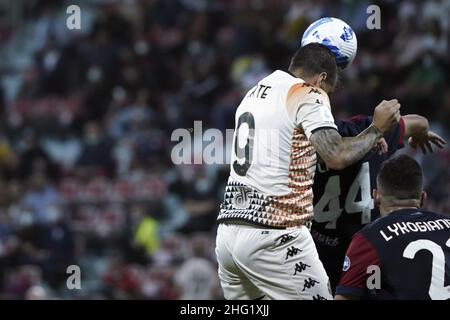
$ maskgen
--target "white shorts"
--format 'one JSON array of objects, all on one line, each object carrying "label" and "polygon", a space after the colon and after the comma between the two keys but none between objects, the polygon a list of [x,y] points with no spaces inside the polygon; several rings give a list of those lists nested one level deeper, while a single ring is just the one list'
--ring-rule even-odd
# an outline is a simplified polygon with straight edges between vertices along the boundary
[{"label": "white shorts", "polygon": [[333,299],[329,285],[329,279],[321,262],[309,230],[304,226],[297,229],[286,230],[268,229],[250,225],[221,223],[218,228],[216,243],[216,253],[219,265],[219,277],[225,298],[230,300],[247,299],[314,300]]}]

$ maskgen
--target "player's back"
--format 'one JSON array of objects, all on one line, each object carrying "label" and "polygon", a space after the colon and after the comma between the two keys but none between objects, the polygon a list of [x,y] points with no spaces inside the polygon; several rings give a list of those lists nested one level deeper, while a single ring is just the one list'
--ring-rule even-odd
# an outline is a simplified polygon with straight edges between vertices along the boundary
[{"label": "player's back", "polygon": [[[319,159],[316,170],[313,187],[314,197],[314,219],[312,223],[311,232],[321,260],[330,278],[330,285],[333,291],[338,283],[342,270],[345,253],[353,235],[379,216],[379,211],[374,205],[372,197],[372,191],[376,186],[376,176],[382,163],[387,159],[399,148],[403,146],[404,123],[402,119],[399,124],[384,137],[388,146],[388,152],[380,155],[376,150],[372,150],[360,160],[344,169],[339,171],[330,169]],[[337,128],[342,137],[356,136],[369,127],[372,122],[372,117],[359,115],[347,121],[336,121]]]},{"label": "player's back", "polygon": [[289,90],[293,85],[305,82],[282,71],[276,71],[263,79],[246,94],[236,112],[235,119],[236,123],[231,156],[231,164],[232,168],[230,175],[234,180],[256,189],[267,195],[283,195],[289,192],[287,184],[289,171],[288,170],[295,127],[294,122],[289,118],[286,103],[289,94]]},{"label": "player's back", "polygon": [[315,150],[308,138],[314,130],[324,126],[336,128],[331,114],[328,95],[322,90],[309,85],[288,73],[278,70],[263,79],[246,94],[236,112],[236,122],[231,155],[230,175],[218,221],[242,220],[261,225],[277,228],[294,227],[310,221],[313,215],[313,194],[312,189],[316,160]]},{"label": "player's back", "polygon": [[[317,245],[328,247],[342,247],[344,252],[354,234],[380,215],[373,202],[372,191],[376,186],[376,176],[382,163],[403,146],[403,138],[404,124],[402,119],[399,124],[384,137],[388,146],[388,152],[380,155],[377,150],[372,150],[360,160],[352,165],[342,170],[335,170],[329,169],[319,160],[317,165],[313,188],[314,192],[314,219],[312,227],[313,237]],[[372,117],[364,116],[356,116],[347,121],[336,121],[339,133],[344,137],[356,136],[369,127],[372,122]]]},{"label": "player's back", "polygon": [[387,298],[402,299],[450,299],[450,217],[431,212],[415,209],[404,209],[392,213],[373,222],[361,231],[361,235],[370,242],[378,258],[381,271],[381,292],[388,294]]}]

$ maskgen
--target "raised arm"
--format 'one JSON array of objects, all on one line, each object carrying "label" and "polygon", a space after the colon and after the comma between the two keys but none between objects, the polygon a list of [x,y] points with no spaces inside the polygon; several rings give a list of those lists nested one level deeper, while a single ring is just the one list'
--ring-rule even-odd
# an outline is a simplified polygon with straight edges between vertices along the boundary
[{"label": "raised arm", "polygon": [[311,136],[310,140],[319,155],[329,168],[336,170],[341,170],[359,160],[372,149],[383,135],[383,134],[372,125],[359,135],[355,137],[343,138],[335,129],[323,129],[316,132]]},{"label": "raised arm", "polygon": [[417,115],[406,115],[402,117],[404,121],[405,125],[405,136],[409,138],[408,141],[411,147],[415,149],[419,146],[424,154],[428,152],[433,152],[432,146],[433,144],[439,148],[442,149],[446,143],[444,139],[435,133],[429,130],[429,125],[428,120],[424,117]]},{"label": "raised arm", "polygon": [[364,157],[377,143],[383,136],[388,131],[400,121],[400,105],[396,99],[381,102],[375,109],[373,123],[365,130],[356,137],[343,138],[336,130],[324,128],[315,132],[311,135],[310,140],[316,151],[329,168],[339,170],[349,166]]},{"label": "raised arm", "polygon": [[410,114],[402,116],[405,126],[405,136],[407,137],[418,136],[422,136],[426,135],[429,129],[429,125],[428,121],[425,117],[418,115],[413,114]]}]

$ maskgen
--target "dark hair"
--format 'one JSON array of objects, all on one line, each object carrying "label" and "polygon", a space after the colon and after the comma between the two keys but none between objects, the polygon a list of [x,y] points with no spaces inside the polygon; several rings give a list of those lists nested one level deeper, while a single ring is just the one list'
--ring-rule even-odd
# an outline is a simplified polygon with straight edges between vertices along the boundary
[{"label": "dark hair", "polygon": [[405,155],[399,155],[386,160],[381,167],[377,177],[377,181],[379,192],[384,196],[388,196],[400,199],[420,199],[423,185],[423,175],[421,166],[416,160],[409,156]]},{"label": "dark hair", "polygon": [[336,85],[338,73],[338,69],[335,58],[329,49],[323,45],[318,43],[311,43],[298,49],[291,60],[289,70],[292,71],[296,69],[301,69],[303,74],[306,76],[313,76],[321,73],[322,72],[326,72],[328,76],[325,81],[332,86]]}]

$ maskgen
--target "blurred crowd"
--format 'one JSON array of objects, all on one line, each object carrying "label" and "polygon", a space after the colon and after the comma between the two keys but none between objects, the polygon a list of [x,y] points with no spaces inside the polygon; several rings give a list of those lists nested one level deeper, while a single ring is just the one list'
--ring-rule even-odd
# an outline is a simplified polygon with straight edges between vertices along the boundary
[{"label": "blurred crowd", "polygon": [[[0,38],[2,42],[0,74],[0,298],[70,298],[221,299],[214,254],[215,220],[228,173],[228,165],[174,165],[171,160],[171,133],[178,128],[192,128],[195,120],[202,120],[203,129],[216,128],[223,131],[234,126],[234,112],[244,92],[262,77],[277,69],[286,69],[291,55],[299,45],[302,33],[311,22],[323,16],[339,17],[352,25],[358,37],[358,54],[352,66],[342,73],[338,91],[331,97],[334,117],[344,119],[356,114],[369,114],[382,99],[398,98],[402,104],[402,114],[417,113],[428,117],[433,130],[448,139],[450,132],[450,80],[449,76],[450,0],[361,1],[223,0],[116,0],[70,1],[14,1],[22,18],[20,25],[8,22],[8,6],[0,7]],[[450,213],[450,149],[424,156],[405,146],[405,151],[415,156],[424,166],[430,209]],[[81,9],[81,30],[67,30],[66,25],[66,7],[77,3]],[[67,290],[67,265],[80,265],[82,290]],[[381,7],[381,30],[367,30],[367,8],[372,3]]]}]

